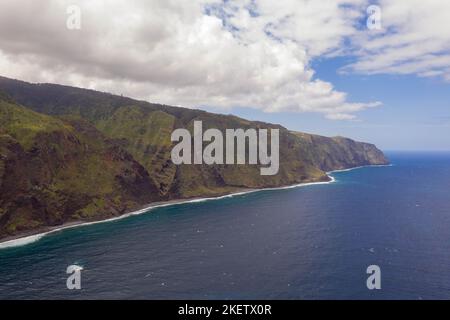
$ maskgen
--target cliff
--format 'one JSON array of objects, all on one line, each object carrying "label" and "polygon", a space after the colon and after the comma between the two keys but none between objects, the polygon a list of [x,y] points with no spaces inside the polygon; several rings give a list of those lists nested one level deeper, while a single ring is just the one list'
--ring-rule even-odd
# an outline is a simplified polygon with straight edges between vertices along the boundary
[{"label": "cliff", "polygon": [[[155,201],[224,194],[244,188],[276,187],[298,183],[329,180],[325,171],[349,168],[357,166],[386,164],[387,160],[381,151],[371,144],[363,143],[340,137],[331,138],[291,131],[279,125],[245,120],[231,115],[220,115],[197,110],[155,104],[91,90],[51,84],[32,84],[16,80],[0,77],[0,130],[0,238],[39,230],[73,221],[97,220],[119,215]],[[170,135],[175,128],[192,128],[194,120],[203,120],[204,129],[217,128],[223,130],[227,128],[278,128],[280,132],[280,170],[276,176],[260,176],[259,166],[241,165],[184,165],[176,166],[171,162],[170,153],[172,146]]]}]

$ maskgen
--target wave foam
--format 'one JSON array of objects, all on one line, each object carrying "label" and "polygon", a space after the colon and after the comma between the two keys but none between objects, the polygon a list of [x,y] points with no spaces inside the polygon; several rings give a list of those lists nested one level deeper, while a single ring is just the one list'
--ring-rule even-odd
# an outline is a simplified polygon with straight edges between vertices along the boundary
[{"label": "wave foam", "polygon": [[130,212],[120,216],[98,221],[88,222],[64,226],[56,229],[38,234],[10,240],[4,242],[0,242],[0,249],[22,246],[34,243],[40,240],[46,235],[69,229],[91,225],[110,222],[136,215],[147,213],[155,209],[163,207],[179,205],[190,203],[197,203],[222,199],[239,196],[256,192],[278,190],[289,189],[309,186],[314,185],[328,184],[336,182],[336,179],[332,176],[330,174],[337,172],[344,172],[366,167],[375,167],[392,166],[392,164],[386,165],[371,165],[339,170],[334,170],[327,173],[331,181],[303,183],[288,186],[257,189],[232,193],[216,197],[200,198],[181,201],[164,203],[156,205],[152,205],[136,211]]}]

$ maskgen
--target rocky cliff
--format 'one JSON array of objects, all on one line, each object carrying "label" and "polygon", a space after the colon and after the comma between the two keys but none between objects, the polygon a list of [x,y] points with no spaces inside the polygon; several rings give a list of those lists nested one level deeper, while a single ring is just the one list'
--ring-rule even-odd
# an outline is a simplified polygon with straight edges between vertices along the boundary
[{"label": "rocky cliff", "polygon": [[[363,143],[340,137],[331,138],[291,131],[279,125],[245,120],[231,115],[222,115],[196,110],[160,105],[95,91],[51,84],[33,84],[0,77],[0,182],[0,238],[40,230],[72,221],[97,220],[119,215],[155,201],[224,194],[244,188],[258,188],[282,186],[296,183],[329,180],[326,171],[349,168],[357,166],[386,164],[387,160],[381,151],[371,144]],[[227,128],[278,128],[280,132],[280,170],[276,176],[261,176],[257,165],[175,165],[171,162],[170,153],[172,146],[170,135],[175,128],[187,128],[192,130],[194,120],[202,120],[204,128],[217,128],[223,130]]]}]

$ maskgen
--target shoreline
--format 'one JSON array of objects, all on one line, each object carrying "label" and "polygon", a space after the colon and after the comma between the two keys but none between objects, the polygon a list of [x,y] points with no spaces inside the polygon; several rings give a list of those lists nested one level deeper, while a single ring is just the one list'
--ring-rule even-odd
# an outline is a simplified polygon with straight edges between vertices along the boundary
[{"label": "shoreline", "polygon": [[336,183],[336,179],[332,176],[330,174],[338,172],[344,172],[367,167],[377,167],[392,166],[392,164],[388,164],[386,165],[374,165],[360,166],[351,168],[334,170],[326,172],[326,175],[331,179],[327,181],[307,182],[279,187],[273,187],[254,189],[243,189],[239,191],[213,197],[199,197],[188,199],[178,199],[156,202],[134,211],[129,212],[119,216],[101,220],[85,222],[71,222],[55,227],[49,227],[47,231],[39,232],[38,233],[24,236],[24,235],[11,238],[0,242],[0,250],[3,249],[24,246],[38,241],[47,235],[65,230],[97,224],[111,222],[137,215],[143,214],[158,208],[193,203],[210,201],[243,195],[257,192],[289,189],[313,185],[328,184]]}]

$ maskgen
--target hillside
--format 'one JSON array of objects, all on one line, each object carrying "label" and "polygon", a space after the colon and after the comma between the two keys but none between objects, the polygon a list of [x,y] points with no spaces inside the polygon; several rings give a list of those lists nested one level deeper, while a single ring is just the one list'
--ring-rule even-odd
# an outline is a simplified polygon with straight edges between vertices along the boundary
[{"label": "hillside", "polygon": [[24,231],[63,223],[70,220],[87,219],[99,219],[122,214],[143,203],[158,200],[158,191],[148,175],[147,171],[124,150],[107,142],[96,129],[80,120],[60,119],[37,113],[23,107],[0,100],[0,236],[11,235]]},{"label": "hillside", "polygon": [[[118,215],[154,201],[224,194],[244,188],[257,188],[283,186],[296,183],[327,180],[326,171],[364,165],[388,163],[383,154],[373,145],[338,137],[331,138],[290,131],[278,125],[249,121],[230,115],[222,115],[196,110],[154,104],[90,90],[51,84],[33,84],[0,77],[0,146],[0,238],[57,225],[70,221],[95,220]],[[192,128],[194,120],[203,120],[204,130],[212,127],[224,130],[228,128],[280,128],[280,170],[276,176],[260,176],[258,166],[240,165],[187,165],[175,166],[170,159],[171,144],[170,135],[175,128]]]}]

